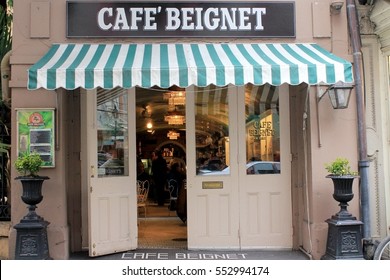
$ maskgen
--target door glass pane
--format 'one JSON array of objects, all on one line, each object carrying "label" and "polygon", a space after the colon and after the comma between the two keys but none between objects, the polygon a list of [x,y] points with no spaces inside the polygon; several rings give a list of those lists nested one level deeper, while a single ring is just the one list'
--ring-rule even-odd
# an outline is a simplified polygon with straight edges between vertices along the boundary
[{"label": "door glass pane", "polygon": [[276,174],[280,173],[280,133],[279,110],[279,88],[271,85],[256,86],[249,84],[245,86],[245,102],[246,124],[246,144],[247,174]]},{"label": "door glass pane", "polygon": [[99,89],[97,91],[97,119],[96,123],[97,127],[97,131],[98,175],[99,177],[118,176],[128,176],[129,172],[128,160],[129,156],[128,141],[128,101],[127,90],[120,88],[116,88],[111,90]]},{"label": "door glass pane", "polygon": [[205,88],[195,87],[195,123],[196,131],[195,135],[196,139],[196,169],[198,175],[224,175],[230,173],[229,166],[229,123],[228,100],[228,87],[218,87],[211,85]]}]

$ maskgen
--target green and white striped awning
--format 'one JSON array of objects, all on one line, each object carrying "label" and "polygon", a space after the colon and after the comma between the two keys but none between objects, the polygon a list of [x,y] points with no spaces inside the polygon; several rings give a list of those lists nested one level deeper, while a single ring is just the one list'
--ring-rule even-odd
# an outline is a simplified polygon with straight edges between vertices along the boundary
[{"label": "green and white striped awning", "polygon": [[352,67],[351,63],[327,51],[316,44],[298,44],[268,43],[266,44],[54,44],[44,56],[28,70],[28,89],[34,89],[43,88],[51,90],[59,88],[71,89],[80,88],[91,89],[99,87],[107,89],[118,87],[128,88],[136,86],[147,87],[158,86],[164,88],[174,85],[185,87],[190,85],[205,86],[212,84],[219,86],[230,84],[239,86],[249,83],[256,85],[268,84],[275,85],[280,85],[284,83],[295,85],[305,83],[312,85],[321,83],[333,84],[339,81],[348,82],[353,82]]}]

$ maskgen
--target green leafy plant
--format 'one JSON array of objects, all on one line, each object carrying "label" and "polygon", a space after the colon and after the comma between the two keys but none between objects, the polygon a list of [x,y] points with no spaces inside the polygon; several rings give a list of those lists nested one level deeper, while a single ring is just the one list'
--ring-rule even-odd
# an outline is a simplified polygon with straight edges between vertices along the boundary
[{"label": "green leafy plant", "polygon": [[12,44],[12,32],[13,10],[13,1],[11,0],[7,0],[6,3],[6,8],[2,6],[0,6],[0,35],[1,33],[0,42],[0,58],[3,58],[6,53],[10,50],[11,50]]},{"label": "green leafy plant", "polygon": [[349,160],[345,158],[338,157],[332,162],[325,164],[325,169],[333,176],[356,176],[358,172],[352,171],[351,172],[351,168],[349,164]]},{"label": "green leafy plant", "polygon": [[8,153],[9,151],[10,145],[5,143],[0,142],[0,153]]},{"label": "green leafy plant", "polygon": [[18,157],[15,162],[15,167],[18,172],[23,176],[30,177],[37,177],[43,163],[42,159],[38,153],[32,152],[34,153],[27,154],[27,153],[23,155]]}]

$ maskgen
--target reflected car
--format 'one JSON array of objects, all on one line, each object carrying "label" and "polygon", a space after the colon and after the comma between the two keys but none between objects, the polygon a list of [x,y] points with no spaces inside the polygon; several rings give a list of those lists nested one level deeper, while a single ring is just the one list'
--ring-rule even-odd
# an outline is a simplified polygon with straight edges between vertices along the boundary
[{"label": "reflected car", "polygon": [[260,161],[255,161],[247,163],[246,168],[247,166],[247,174],[280,174],[280,162]]},{"label": "reflected car", "polygon": [[[280,162],[262,161],[254,161],[246,164],[246,173],[250,175],[253,174],[280,174]],[[224,169],[220,171],[200,170],[199,171],[198,175],[211,175],[213,176],[226,175],[230,174],[230,168],[229,166]]]}]

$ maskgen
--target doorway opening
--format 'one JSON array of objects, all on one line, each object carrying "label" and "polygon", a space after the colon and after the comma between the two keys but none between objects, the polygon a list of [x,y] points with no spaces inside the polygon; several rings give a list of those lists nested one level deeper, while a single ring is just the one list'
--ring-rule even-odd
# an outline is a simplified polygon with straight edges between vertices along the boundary
[{"label": "doorway opening", "polygon": [[[186,166],[186,150],[185,89],[174,87],[163,89],[157,87],[145,89],[136,87],[136,132],[137,154],[137,190],[148,188],[146,201],[138,209],[138,248],[156,249],[164,248],[187,249],[187,223]],[[140,202],[140,194],[137,201]]]}]

